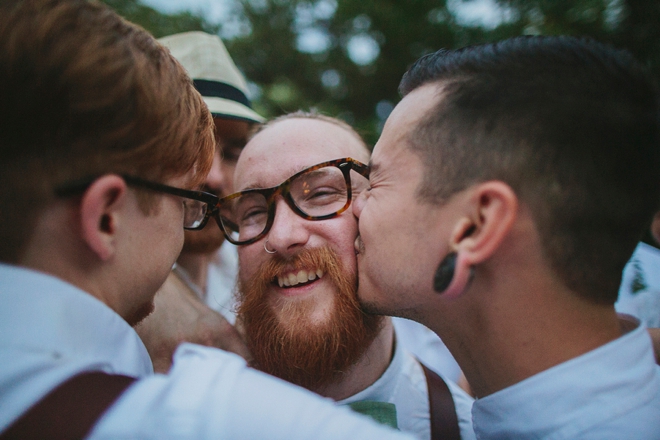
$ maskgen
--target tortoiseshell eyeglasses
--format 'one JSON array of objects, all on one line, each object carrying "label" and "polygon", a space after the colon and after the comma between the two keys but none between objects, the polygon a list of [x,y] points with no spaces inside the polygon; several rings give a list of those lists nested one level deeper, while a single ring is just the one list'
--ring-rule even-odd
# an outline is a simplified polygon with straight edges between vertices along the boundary
[{"label": "tortoiseshell eyeglasses", "polygon": [[274,221],[275,215],[276,198],[279,194],[297,215],[307,220],[323,220],[333,218],[347,210],[352,201],[353,187],[351,181],[351,170],[368,179],[369,173],[369,166],[351,158],[341,158],[312,166],[293,175],[278,186],[264,189],[250,189],[229,195],[221,199],[215,217],[230,242],[236,245],[246,245],[259,240],[268,233]]}]

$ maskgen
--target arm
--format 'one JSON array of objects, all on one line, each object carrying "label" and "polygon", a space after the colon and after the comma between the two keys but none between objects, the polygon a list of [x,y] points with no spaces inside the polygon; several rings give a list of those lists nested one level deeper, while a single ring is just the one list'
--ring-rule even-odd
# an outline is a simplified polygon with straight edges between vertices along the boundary
[{"label": "arm", "polygon": [[235,355],[210,348],[184,344],[176,352],[172,368],[168,375],[155,375],[137,381],[103,417],[88,437],[92,439],[137,438],[179,439],[183,438],[206,439],[331,440],[336,439],[413,440],[412,435],[392,430],[346,408],[338,407],[330,400],[246,366],[245,362]]},{"label": "arm", "polygon": [[189,342],[218,348],[235,353],[246,359],[251,359],[250,354],[237,331],[223,316],[202,303],[190,289],[175,276],[171,273],[161,288],[157,293],[154,300],[155,308],[153,313],[134,328],[142,339],[151,357],[156,372],[167,372],[170,368],[172,361],[172,355],[180,343]]}]

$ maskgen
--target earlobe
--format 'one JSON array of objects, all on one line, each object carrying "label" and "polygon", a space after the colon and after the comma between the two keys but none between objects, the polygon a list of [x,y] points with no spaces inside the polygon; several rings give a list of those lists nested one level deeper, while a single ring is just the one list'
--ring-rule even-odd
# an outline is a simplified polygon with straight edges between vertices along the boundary
[{"label": "earlobe", "polygon": [[455,298],[464,292],[474,275],[474,270],[472,265],[468,264],[463,254],[459,254],[455,252],[450,252],[441,262],[435,274],[434,281],[434,290],[446,297]]},{"label": "earlobe", "polygon": [[118,209],[122,206],[126,193],[126,183],[117,175],[106,175],[94,181],[83,194],[80,205],[80,217],[82,237],[87,245],[100,259],[105,261],[111,258],[115,252],[115,242],[118,219]]},{"label": "earlobe", "polygon": [[[465,290],[473,275],[473,267],[467,260],[464,252],[452,251],[442,260],[436,271],[434,278],[434,290],[446,297],[456,297]],[[460,248],[459,244],[470,237],[477,229],[477,225],[474,220],[470,216],[466,216],[459,219],[452,232],[450,239],[450,244],[451,248],[456,249]]]},{"label": "earlobe", "polygon": [[438,293],[443,293],[448,287],[454,278],[456,266],[457,252],[451,252],[442,260],[437,269],[434,276],[434,290]]}]

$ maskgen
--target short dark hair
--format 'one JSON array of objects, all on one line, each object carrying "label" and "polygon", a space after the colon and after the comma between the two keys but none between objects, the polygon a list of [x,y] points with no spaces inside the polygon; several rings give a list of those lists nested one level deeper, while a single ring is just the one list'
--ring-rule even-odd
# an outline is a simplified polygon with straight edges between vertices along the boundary
[{"label": "short dark hair", "polygon": [[541,237],[545,258],[567,287],[583,297],[599,303],[610,304],[616,300],[622,270],[660,203],[660,116],[657,86],[648,72],[627,53],[589,39],[558,37],[522,37],[450,51],[442,50],[419,59],[402,78],[400,90],[403,96],[425,84],[436,83],[440,91],[437,106],[411,133],[408,140],[409,147],[423,158],[426,168],[419,194],[420,200],[441,205],[453,194],[479,182],[496,179],[507,183],[531,210]]},{"label": "short dark hair", "polygon": [[210,167],[215,146],[211,115],[181,65],[145,30],[122,19],[108,7],[95,1],[77,0],[3,0],[0,4],[0,157],[0,261],[16,262],[42,206],[53,198],[55,188],[70,181],[110,173],[125,173],[156,180],[182,175],[193,169],[190,185],[203,181]]}]

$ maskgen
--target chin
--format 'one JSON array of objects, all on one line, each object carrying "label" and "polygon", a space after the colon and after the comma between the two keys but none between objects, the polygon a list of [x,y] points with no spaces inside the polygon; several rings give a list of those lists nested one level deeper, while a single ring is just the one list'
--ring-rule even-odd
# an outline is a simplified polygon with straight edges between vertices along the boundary
[{"label": "chin", "polygon": [[334,303],[331,298],[329,303],[313,297],[308,298],[279,298],[275,304],[271,304],[271,308],[273,315],[277,317],[278,324],[284,328],[293,329],[307,329],[311,331],[326,327],[333,317],[333,311]]},{"label": "chin", "polygon": [[152,299],[150,302],[146,303],[139,307],[135,310],[128,316],[123,318],[127,321],[127,323],[133,327],[137,325],[150,315],[154,311],[155,307],[154,301]]}]

